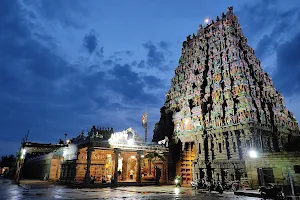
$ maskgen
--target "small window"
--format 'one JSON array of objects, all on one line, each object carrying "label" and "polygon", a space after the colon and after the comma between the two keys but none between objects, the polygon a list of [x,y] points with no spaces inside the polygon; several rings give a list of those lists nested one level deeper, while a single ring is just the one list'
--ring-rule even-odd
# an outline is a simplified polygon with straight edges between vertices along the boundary
[{"label": "small window", "polygon": [[296,174],[300,174],[300,165],[294,165],[294,170]]}]

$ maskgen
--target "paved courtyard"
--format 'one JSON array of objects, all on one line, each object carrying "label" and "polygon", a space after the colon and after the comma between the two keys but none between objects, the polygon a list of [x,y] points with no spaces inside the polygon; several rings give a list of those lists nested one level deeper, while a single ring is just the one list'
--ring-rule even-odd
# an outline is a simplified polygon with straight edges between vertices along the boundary
[{"label": "paved courtyard", "polygon": [[252,200],[258,199],[260,198],[256,198],[236,196],[231,192],[226,192],[221,195],[213,192],[211,193],[203,192],[184,187],[178,188],[173,187],[175,186],[160,186],[128,187],[109,188],[93,189],[71,189],[64,186],[57,185],[42,181],[34,182],[23,181],[20,186],[12,184],[10,180],[6,180],[0,179],[0,199],[16,200],[23,199],[40,199],[44,200],[49,199],[119,199],[140,199],[144,200],[149,199],[190,199],[188,200],[197,199],[201,199],[205,200],[212,199],[212,200],[217,199]]}]

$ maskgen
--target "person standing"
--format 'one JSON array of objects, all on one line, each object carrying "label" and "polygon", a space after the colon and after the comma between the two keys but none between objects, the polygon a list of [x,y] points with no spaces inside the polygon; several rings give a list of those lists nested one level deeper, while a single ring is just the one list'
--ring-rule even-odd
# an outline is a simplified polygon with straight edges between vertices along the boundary
[{"label": "person standing", "polygon": [[134,171],[132,170],[130,170],[130,179],[134,179],[133,178]]}]

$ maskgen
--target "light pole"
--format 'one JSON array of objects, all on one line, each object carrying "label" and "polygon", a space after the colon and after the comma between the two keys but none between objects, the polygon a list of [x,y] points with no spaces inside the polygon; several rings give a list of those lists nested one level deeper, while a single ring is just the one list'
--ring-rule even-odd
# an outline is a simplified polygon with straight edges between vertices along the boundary
[{"label": "light pole", "polygon": [[65,144],[66,142],[67,133],[64,134],[65,138]]},{"label": "light pole", "polygon": [[[252,175],[253,175],[251,168],[252,168],[251,164],[252,160],[258,158],[259,156],[259,154],[257,150],[255,149],[250,149],[248,152],[248,156],[249,156],[251,160],[247,163],[249,163],[249,167],[251,171],[251,180],[252,178],[253,179]],[[260,171],[262,172],[262,170],[260,170],[256,173],[259,173],[258,176],[259,174],[261,181],[262,183],[263,181],[261,175]],[[251,181],[251,187],[252,185],[252,180]]]}]

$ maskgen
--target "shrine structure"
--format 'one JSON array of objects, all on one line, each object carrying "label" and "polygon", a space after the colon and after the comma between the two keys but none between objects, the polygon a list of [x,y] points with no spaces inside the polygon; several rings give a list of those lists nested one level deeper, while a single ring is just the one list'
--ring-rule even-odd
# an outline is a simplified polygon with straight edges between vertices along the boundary
[{"label": "shrine structure", "polygon": [[[243,35],[240,25],[232,7],[229,7],[226,13],[212,21],[204,27],[200,25],[196,35],[189,35],[183,43],[182,52],[178,66],[175,70],[175,74],[171,81],[171,87],[166,96],[165,104],[161,111],[161,118],[155,127],[153,141],[161,140],[166,136],[174,138],[170,146],[176,168],[172,175],[182,175],[184,183],[188,183],[193,179],[204,178],[208,180],[236,180],[247,176],[245,165],[245,160],[250,149],[254,149],[262,153],[278,152],[283,151],[293,137],[299,133],[298,123],[291,112],[284,106],[284,98],[274,87],[271,77],[262,69],[260,61],[254,56],[254,51],[247,43],[247,38]],[[181,151],[177,150],[178,144],[182,146]],[[176,153],[180,153],[180,157],[176,157]]]},{"label": "shrine structure", "polygon": [[115,132],[110,128],[101,128],[93,126],[86,136],[83,132],[76,137],[69,140],[66,143],[54,145],[47,145],[27,142],[22,144],[22,152],[24,152],[20,158],[22,165],[19,170],[24,178],[32,178],[59,181],[63,183],[76,182],[84,182],[88,185],[93,178],[97,182],[124,182],[134,182],[138,183],[145,182],[154,182],[157,177],[155,173],[159,173],[159,179],[161,183],[166,183],[168,179],[167,176],[168,172],[167,161],[168,148],[157,143],[146,143],[132,128],[119,132]]}]

